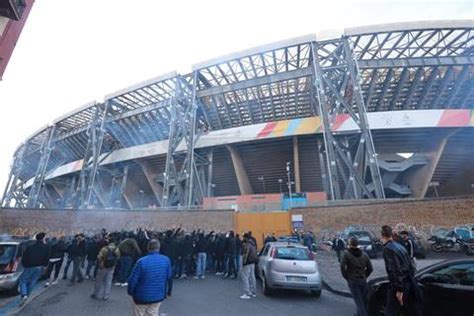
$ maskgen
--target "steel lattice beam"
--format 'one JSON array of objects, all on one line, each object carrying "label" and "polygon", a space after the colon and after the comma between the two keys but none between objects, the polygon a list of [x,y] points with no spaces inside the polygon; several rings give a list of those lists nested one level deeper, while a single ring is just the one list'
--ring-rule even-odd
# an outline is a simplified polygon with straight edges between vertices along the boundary
[{"label": "steel lattice beam", "polygon": [[[330,199],[355,198],[367,197],[384,199],[383,185],[368,120],[360,83],[359,70],[347,37],[343,37],[336,40],[313,44],[312,51],[316,90],[318,96],[319,112],[323,122],[324,130],[324,149],[326,156],[329,192]],[[332,131],[332,120],[333,114],[345,113],[351,116],[360,129],[358,140],[353,143],[352,150],[349,141],[342,139]],[[375,192],[371,192],[368,188],[369,183],[374,183]],[[370,171],[370,176],[366,170]]]},{"label": "steel lattice beam", "polygon": [[55,133],[55,126],[51,126],[49,130],[48,135],[44,140],[40,151],[41,157],[38,164],[36,174],[31,188],[28,197],[28,201],[26,206],[30,208],[34,208],[38,207],[39,199],[43,188],[45,175],[47,170],[48,165],[51,154],[54,135]]}]

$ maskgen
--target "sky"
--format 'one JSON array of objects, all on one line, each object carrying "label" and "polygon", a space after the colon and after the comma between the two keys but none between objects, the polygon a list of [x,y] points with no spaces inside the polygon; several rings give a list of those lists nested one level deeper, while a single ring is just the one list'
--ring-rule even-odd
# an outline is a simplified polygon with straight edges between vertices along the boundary
[{"label": "sky", "polygon": [[3,193],[14,151],[29,135],[66,113],[93,100],[101,101],[105,95],[133,84],[175,70],[182,73],[190,72],[193,64],[234,52],[273,42],[328,30],[342,31],[346,27],[409,21],[463,19],[474,19],[474,0],[373,0],[359,1],[241,0],[235,1],[183,0],[36,0],[0,85],[0,195]]}]

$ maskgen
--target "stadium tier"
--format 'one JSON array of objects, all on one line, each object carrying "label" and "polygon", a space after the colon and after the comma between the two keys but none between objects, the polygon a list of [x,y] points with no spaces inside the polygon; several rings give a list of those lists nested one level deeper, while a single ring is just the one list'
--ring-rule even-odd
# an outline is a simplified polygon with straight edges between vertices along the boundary
[{"label": "stadium tier", "polygon": [[430,21],[350,28],[335,36],[309,35],[242,51],[194,65],[189,74],[168,73],[105,96],[103,101],[88,104],[55,120],[29,137],[15,152],[9,178],[3,197],[2,206],[28,208],[80,208],[132,209],[166,207],[224,206],[223,201],[252,200],[278,201],[281,195],[296,201],[304,197],[315,200],[375,199],[473,194],[474,181],[474,21]]}]

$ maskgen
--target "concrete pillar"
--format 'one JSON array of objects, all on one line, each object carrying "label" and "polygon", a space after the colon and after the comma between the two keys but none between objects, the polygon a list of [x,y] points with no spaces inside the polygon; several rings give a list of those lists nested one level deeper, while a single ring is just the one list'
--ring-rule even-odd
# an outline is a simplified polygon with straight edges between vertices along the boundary
[{"label": "concrete pillar", "polygon": [[457,132],[456,130],[441,138],[439,142],[433,149],[431,152],[426,153],[426,155],[428,162],[427,164],[421,167],[409,172],[405,177],[405,182],[411,187],[412,191],[412,197],[419,198],[424,198],[428,189],[430,183],[438,164],[445,147],[449,138]]},{"label": "concrete pillar", "polygon": [[294,168],[295,188],[295,192],[297,193],[301,192],[301,184],[300,173],[299,152],[298,140],[297,136],[293,136],[293,154]]},{"label": "concrete pillar", "polygon": [[230,153],[238,183],[241,195],[254,194],[247,174],[240,155],[238,151],[231,145],[227,145],[226,147]]},{"label": "concrete pillar", "polygon": [[156,181],[158,174],[154,169],[153,167],[148,161],[144,160],[137,160],[137,162],[141,167],[144,174],[152,190],[157,201],[160,206],[162,205],[163,187],[162,185],[157,182]]}]

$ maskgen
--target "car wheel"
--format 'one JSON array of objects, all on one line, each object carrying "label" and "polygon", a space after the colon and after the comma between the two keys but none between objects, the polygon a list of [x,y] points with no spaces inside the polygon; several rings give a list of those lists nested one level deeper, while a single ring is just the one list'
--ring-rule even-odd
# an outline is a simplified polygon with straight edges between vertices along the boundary
[{"label": "car wheel", "polygon": [[431,245],[431,250],[435,252],[442,252],[443,248],[444,247],[440,244],[435,243]]},{"label": "car wheel", "polygon": [[265,275],[262,275],[262,286],[263,294],[266,296],[268,296],[272,294],[272,290],[271,289],[268,285]]},{"label": "car wheel", "polygon": [[315,297],[315,298],[319,298],[321,296],[321,292],[323,291],[320,290],[311,290],[311,295]]}]

